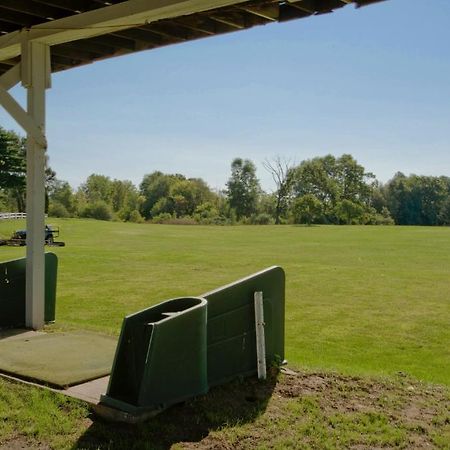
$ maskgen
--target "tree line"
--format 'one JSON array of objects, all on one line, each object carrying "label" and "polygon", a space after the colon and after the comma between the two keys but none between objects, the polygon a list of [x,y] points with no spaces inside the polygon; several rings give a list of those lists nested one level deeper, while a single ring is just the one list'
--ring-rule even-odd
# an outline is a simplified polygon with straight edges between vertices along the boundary
[{"label": "tree line", "polygon": [[[330,155],[305,160],[297,165],[279,157],[264,161],[263,166],[272,175],[276,189],[270,193],[264,192],[257,177],[255,164],[249,159],[235,158],[231,164],[229,178],[223,191],[212,190],[202,178],[188,178],[181,174],[170,174],[154,171],[144,176],[138,187],[130,181],[113,179],[102,174],[92,174],[77,189],[73,189],[67,181],[59,180],[47,161],[46,174],[46,207],[49,215],[55,217],[76,217],[137,222],[201,224],[281,224],[285,223],[312,224],[389,224],[412,225],[450,225],[450,178],[446,176],[437,177],[413,175],[407,176],[399,172],[385,184],[381,183],[348,153],[337,157]],[[24,212],[26,203],[25,193],[26,179],[26,140],[15,133],[0,128],[0,211]]]}]

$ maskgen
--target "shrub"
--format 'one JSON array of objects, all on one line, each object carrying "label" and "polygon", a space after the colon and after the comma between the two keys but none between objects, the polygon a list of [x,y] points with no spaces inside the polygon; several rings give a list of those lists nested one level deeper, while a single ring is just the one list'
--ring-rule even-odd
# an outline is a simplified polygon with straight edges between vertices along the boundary
[{"label": "shrub", "polygon": [[144,221],[143,217],[141,215],[138,210],[134,210],[129,214],[128,221],[130,222],[139,223],[143,223]]},{"label": "shrub", "polygon": [[162,224],[181,225],[197,225],[197,223],[193,217],[189,216],[177,217],[168,213],[162,213],[152,218],[152,223]]},{"label": "shrub", "polygon": [[108,221],[113,219],[113,214],[110,206],[105,202],[100,200],[95,202],[87,204],[81,212],[79,216],[86,218],[91,218],[99,220],[104,220]]},{"label": "shrub", "polygon": [[160,213],[152,218],[152,223],[162,224],[166,223],[173,218],[171,214],[169,213]]},{"label": "shrub", "polygon": [[261,214],[253,215],[251,216],[250,221],[251,224],[260,225],[266,225],[273,224],[274,220],[270,214],[266,213],[259,213]]},{"label": "shrub", "polygon": [[70,217],[70,215],[65,206],[58,202],[53,202],[49,204],[48,214],[50,217],[65,218]]}]

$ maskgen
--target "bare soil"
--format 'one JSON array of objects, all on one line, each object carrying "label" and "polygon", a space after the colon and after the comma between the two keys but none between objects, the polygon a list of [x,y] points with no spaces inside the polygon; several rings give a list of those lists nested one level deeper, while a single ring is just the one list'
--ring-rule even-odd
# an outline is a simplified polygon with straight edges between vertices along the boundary
[{"label": "bare soil", "polygon": [[333,373],[309,373],[283,369],[282,373],[272,372],[268,380],[263,383],[255,379],[240,380],[211,390],[207,395],[171,408],[148,422],[135,426],[104,422],[93,416],[84,418],[79,424],[80,430],[76,442],[52,443],[37,442],[18,436],[0,446],[0,450],[64,448],[81,449],[198,449],[202,450],[223,449],[333,449],[337,448],[361,450],[382,448],[423,449],[450,449],[450,400],[448,387],[422,383],[400,373],[394,378],[385,379],[347,376]]}]

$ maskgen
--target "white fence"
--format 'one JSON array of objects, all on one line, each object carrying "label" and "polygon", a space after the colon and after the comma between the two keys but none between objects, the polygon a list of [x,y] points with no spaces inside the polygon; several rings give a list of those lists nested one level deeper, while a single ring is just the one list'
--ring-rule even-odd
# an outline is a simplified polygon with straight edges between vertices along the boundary
[{"label": "white fence", "polygon": [[0,220],[5,219],[22,219],[26,218],[26,213],[0,213]]}]

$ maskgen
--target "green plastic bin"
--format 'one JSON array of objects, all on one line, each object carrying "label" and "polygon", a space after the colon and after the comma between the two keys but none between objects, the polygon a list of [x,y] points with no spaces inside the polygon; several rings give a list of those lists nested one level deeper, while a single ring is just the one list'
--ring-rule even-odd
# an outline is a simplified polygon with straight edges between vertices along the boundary
[{"label": "green plastic bin", "polygon": [[[22,258],[0,263],[0,327],[21,327],[25,326],[26,288],[26,258]],[[57,276],[58,260],[56,255],[52,253],[45,253],[45,311],[44,318],[46,322],[54,322],[55,316]]]}]

